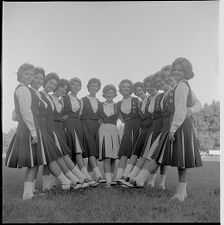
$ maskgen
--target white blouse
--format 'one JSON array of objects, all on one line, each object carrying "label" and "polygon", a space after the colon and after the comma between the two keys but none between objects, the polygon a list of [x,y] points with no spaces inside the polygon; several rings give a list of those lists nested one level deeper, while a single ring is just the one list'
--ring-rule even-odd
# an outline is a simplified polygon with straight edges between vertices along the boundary
[{"label": "white blouse", "polygon": [[147,102],[150,97],[151,96],[146,96],[142,101],[141,108],[142,109],[140,109],[143,114],[145,113],[145,110]]},{"label": "white blouse", "polygon": [[51,98],[50,98],[49,94],[48,94],[43,91],[42,91],[45,95],[46,97],[49,101],[51,105],[52,111],[56,110],[55,109],[54,103],[53,103]]},{"label": "white blouse", "polygon": [[122,99],[121,107],[121,111],[126,114],[129,114],[131,111],[131,103],[132,97],[131,96],[126,99]]},{"label": "white blouse", "polygon": [[148,107],[148,112],[153,113],[154,111],[155,105],[155,101],[156,97],[161,93],[156,94],[156,95],[151,97],[151,101]]},{"label": "white blouse", "polygon": [[90,101],[93,112],[96,113],[98,109],[98,101],[96,97],[87,96],[87,97]]},{"label": "white blouse", "polygon": [[114,104],[116,103],[113,102],[109,103],[105,101],[104,103],[103,101],[103,109],[104,113],[108,116],[107,117],[114,115],[115,111],[114,113]]},{"label": "white blouse", "polygon": [[68,94],[69,98],[70,98],[72,110],[73,112],[77,112],[80,108],[81,107],[77,97],[71,96],[73,95]]},{"label": "white blouse", "polygon": [[51,96],[55,105],[56,109],[57,112],[60,113],[62,109],[62,105],[59,100],[60,99],[52,94]]},{"label": "white blouse", "polygon": [[192,100],[194,105],[192,107],[188,107],[187,110],[187,117],[189,117],[198,112],[202,109],[202,105],[201,103],[197,98],[193,91],[191,89],[192,96]]},{"label": "white blouse", "polygon": [[31,108],[31,104],[32,100],[31,98],[31,94],[29,90],[26,86],[20,86],[20,87],[16,89],[15,94],[18,100],[20,108],[20,112],[22,116],[23,120],[27,126],[30,131],[32,137],[33,137],[37,136],[36,132],[35,123],[34,125],[34,120]]}]

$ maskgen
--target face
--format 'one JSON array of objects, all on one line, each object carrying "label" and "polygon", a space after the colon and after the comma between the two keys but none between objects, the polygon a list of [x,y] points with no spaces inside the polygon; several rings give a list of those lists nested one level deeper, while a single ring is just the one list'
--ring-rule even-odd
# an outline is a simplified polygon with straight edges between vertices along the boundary
[{"label": "face", "polygon": [[89,93],[92,94],[96,94],[98,92],[99,88],[98,83],[91,83],[89,86]]},{"label": "face", "polygon": [[104,96],[108,102],[112,102],[114,97],[114,91],[111,89],[110,89],[107,91],[106,92],[104,95]]},{"label": "face", "polygon": [[159,82],[159,86],[158,86],[160,90],[162,90],[166,92],[167,91],[171,88],[169,87],[171,86],[167,85],[168,84],[164,82],[166,81],[162,80]]},{"label": "face", "polygon": [[80,83],[75,81],[75,83],[74,81],[71,85],[71,92],[76,94],[81,90],[81,86]]},{"label": "face", "polygon": [[55,79],[50,79],[46,84],[44,88],[47,93],[52,92],[54,91],[57,85],[57,80]]},{"label": "face", "polygon": [[140,98],[143,99],[145,97],[145,93],[142,88],[143,87],[137,87],[135,90],[135,95]]},{"label": "face", "polygon": [[170,76],[171,72],[171,69],[165,69],[164,71],[163,69],[163,74],[166,76]]},{"label": "face", "polygon": [[30,84],[33,78],[34,74],[34,70],[25,70],[23,73],[23,74],[20,79],[20,82],[27,85]]},{"label": "face", "polygon": [[173,87],[174,86],[176,82],[174,78],[170,76],[169,76],[165,78],[164,81],[168,86]]},{"label": "face", "polygon": [[171,75],[177,82],[183,79],[185,75],[185,74],[182,68],[181,64],[176,64],[174,67]]},{"label": "face", "polygon": [[66,85],[63,86],[58,88],[57,92],[59,97],[62,96],[66,95],[68,88],[68,86]]},{"label": "face", "polygon": [[146,91],[152,96],[156,95],[157,93],[157,89],[154,87],[153,87],[151,82],[146,82]]},{"label": "face", "polygon": [[33,88],[35,88],[37,91],[43,84],[43,74],[39,73],[35,74],[34,74],[32,82],[32,84],[31,84]]},{"label": "face", "polygon": [[123,84],[122,82],[121,89],[121,93],[123,96],[127,96],[130,95],[131,91],[131,87],[129,83],[125,82]]}]

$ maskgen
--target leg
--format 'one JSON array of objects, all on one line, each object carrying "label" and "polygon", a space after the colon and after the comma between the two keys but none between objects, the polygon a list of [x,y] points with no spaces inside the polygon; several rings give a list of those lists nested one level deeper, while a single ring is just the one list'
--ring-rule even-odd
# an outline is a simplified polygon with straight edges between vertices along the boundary
[{"label": "leg", "polygon": [[165,184],[165,182],[167,174],[167,166],[161,165],[160,168],[160,177],[161,179],[159,184],[158,187],[159,188],[163,190],[165,190],[166,189]]},{"label": "leg", "polygon": [[138,157],[137,155],[132,155],[130,159],[129,160],[124,172],[123,176],[126,177],[127,177],[129,173],[130,173],[137,161]]},{"label": "leg", "polygon": [[78,153],[77,155],[76,153],[76,160],[77,164],[82,172],[87,178],[91,180],[92,179],[87,170],[87,169],[86,165],[82,156],[82,153]]},{"label": "leg", "polygon": [[129,178],[132,179],[137,176],[140,171],[143,167],[147,159],[142,157],[140,157],[137,162],[133,169],[132,170],[128,175]]},{"label": "leg", "polygon": [[111,164],[111,159],[109,158],[107,158],[103,160],[103,164],[104,172],[107,184],[110,184],[112,180],[111,173],[111,166],[110,162]]},{"label": "leg", "polygon": [[100,171],[98,165],[97,161],[95,156],[90,156],[89,159],[89,163],[95,174],[98,182],[101,183],[105,182],[105,179],[104,181],[103,176]]},{"label": "leg", "polygon": [[116,180],[118,179],[118,180],[122,178],[124,170],[124,169],[126,166],[128,159],[128,157],[126,156],[121,156],[118,167],[117,171]]}]

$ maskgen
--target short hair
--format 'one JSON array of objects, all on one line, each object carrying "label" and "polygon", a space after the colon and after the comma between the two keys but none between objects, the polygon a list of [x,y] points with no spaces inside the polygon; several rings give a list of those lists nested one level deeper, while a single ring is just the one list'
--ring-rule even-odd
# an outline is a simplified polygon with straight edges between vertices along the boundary
[{"label": "short hair", "polygon": [[39,67],[35,67],[34,72],[34,74],[38,74],[39,73],[43,75],[43,78],[45,78],[45,70],[43,68]]},{"label": "short hair", "polygon": [[133,92],[133,82],[131,80],[127,79],[123,79],[119,84],[119,86],[118,84],[119,90],[118,91],[122,94],[121,90],[122,88],[123,83],[128,83],[130,86],[131,91],[130,89],[130,96]]},{"label": "short hair", "polygon": [[136,96],[136,91],[137,87],[143,88],[141,89],[145,92],[143,93],[146,93],[146,91],[144,83],[140,82],[137,82],[133,84],[133,91]]},{"label": "short hair", "polygon": [[164,79],[168,76],[165,72],[165,71],[169,71],[171,73],[172,66],[170,65],[165,65],[167,66],[163,66],[160,71],[161,72],[161,76],[163,80]]},{"label": "short hair", "polygon": [[96,78],[92,78],[88,81],[87,88],[89,92],[89,88],[92,83],[97,83],[98,85],[98,89],[99,91],[101,87],[101,83],[99,79]]},{"label": "short hair", "polygon": [[153,75],[150,75],[146,77],[143,81],[144,86],[146,87],[146,83],[150,83],[150,86],[152,86],[153,82]]},{"label": "short hair", "polygon": [[70,87],[74,82],[78,82],[80,85],[81,87],[82,84],[80,79],[76,77],[72,78],[69,80]]},{"label": "short hair", "polygon": [[45,87],[45,86],[49,80],[54,79],[57,81],[58,84],[60,78],[59,77],[56,73],[52,72],[50,73],[48,73],[45,77],[43,83],[43,87]]},{"label": "short hair", "polygon": [[66,85],[67,86],[66,95],[70,90],[70,85],[68,80],[62,78],[62,79],[59,80],[55,89],[54,92],[57,91],[61,86],[62,88]]},{"label": "short hair", "polygon": [[19,81],[21,81],[21,77],[22,77],[24,72],[27,70],[34,70],[35,69],[34,65],[27,63],[22,64],[20,67],[19,66],[17,73],[16,71],[17,77],[17,81],[21,82]]},{"label": "short hair", "polygon": [[160,71],[159,71],[154,74],[153,75],[153,87],[157,89],[158,91],[159,89],[159,84],[157,83],[160,83],[156,81],[159,80],[159,81],[162,80],[162,76]]},{"label": "short hair", "polygon": [[103,89],[103,95],[101,96],[105,97],[106,92],[110,90],[112,90],[114,93],[114,97],[118,96],[117,95],[117,91],[114,85],[113,84],[110,84],[106,85]]},{"label": "short hair", "polygon": [[176,58],[172,64],[171,74],[171,76],[174,69],[174,67],[178,64],[180,64],[184,72],[184,79],[188,80],[193,78],[194,76],[192,65],[188,59],[182,57]]}]

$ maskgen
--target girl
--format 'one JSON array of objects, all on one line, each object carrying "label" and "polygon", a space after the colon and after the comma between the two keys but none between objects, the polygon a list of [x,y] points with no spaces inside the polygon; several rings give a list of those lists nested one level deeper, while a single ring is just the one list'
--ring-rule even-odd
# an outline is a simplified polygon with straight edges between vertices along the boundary
[{"label": "girl", "polygon": [[62,96],[61,101],[63,107],[62,111],[62,115],[64,119],[63,124],[64,124],[65,134],[69,148],[72,150],[71,157],[73,162],[76,162],[78,166],[76,166],[77,173],[76,173],[79,178],[83,178],[84,180],[88,181],[89,184],[94,187],[98,185],[91,177],[87,171],[87,169],[84,162],[82,154],[84,153],[83,140],[83,130],[79,115],[81,107],[81,102],[77,97],[77,93],[80,91],[81,87],[81,80],[78,78],[72,78],[69,82],[70,89],[70,93]]},{"label": "girl", "polygon": [[160,144],[152,156],[153,160],[146,165],[142,174],[142,176],[136,177],[133,184],[141,185],[145,178],[144,174],[150,173],[158,168],[159,164],[173,166],[177,167],[179,177],[179,181],[176,193],[172,198],[182,201],[187,197],[186,187],[187,185],[186,179],[187,173],[187,168],[198,167],[202,166],[202,163],[199,151],[199,146],[196,139],[193,128],[192,122],[192,118],[187,116],[188,111],[187,107],[193,107],[192,91],[189,85],[188,80],[193,78],[194,74],[192,70],[192,66],[190,62],[185,58],[177,58],[172,65],[172,70],[171,75],[173,76],[177,83],[169,94],[167,100],[168,107],[170,116],[170,123],[167,128],[163,130]]},{"label": "girl", "polygon": [[123,95],[123,99],[122,100],[118,102],[118,108],[120,115],[121,120],[124,122],[124,131],[119,150],[118,155],[120,158],[118,167],[115,181],[116,183],[120,183],[120,181],[123,175],[128,159],[131,156],[133,148],[139,134],[141,123],[139,112],[139,105],[140,103],[138,98],[134,97],[131,96],[131,95],[133,91],[133,84],[130,80],[126,79],[125,79],[120,82],[119,87],[119,92]]},{"label": "girl", "polygon": [[107,84],[103,89],[103,96],[106,100],[107,101],[101,103],[101,107],[100,118],[102,122],[99,129],[99,160],[103,160],[104,171],[106,179],[107,187],[111,187],[112,179],[115,167],[115,160],[117,159],[117,155],[120,144],[119,135],[118,129],[116,125],[118,119],[118,115],[117,104],[113,102],[113,98],[116,97],[117,93],[116,88],[111,84]]},{"label": "girl", "polygon": [[121,181],[123,184],[124,180],[126,180],[128,175],[131,171],[136,163],[141,153],[147,134],[148,131],[151,126],[152,122],[151,113],[148,112],[148,107],[150,103],[151,99],[151,96],[148,96],[147,97],[145,88],[144,83],[140,82],[136,82],[133,86],[134,94],[142,100],[140,108],[140,114],[142,122],[141,131],[140,129],[140,134],[134,146],[132,155],[125,169],[125,171],[123,175],[123,179]]},{"label": "girl", "polygon": [[100,109],[99,104],[100,106],[100,101],[96,98],[96,94],[99,90],[101,86],[101,83],[99,79],[95,78],[91,78],[88,82],[87,87],[90,94],[82,98],[81,101],[82,106],[81,113],[81,119],[83,128],[84,136],[84,157],[88,157],[88,164],[91,168],[96,176],[96,180],[98,183],[102,183],[106,182],[101,173],[98,166],[97,160],[99,157],[99,139],[98,135],[99,125],[99,119]]}]

